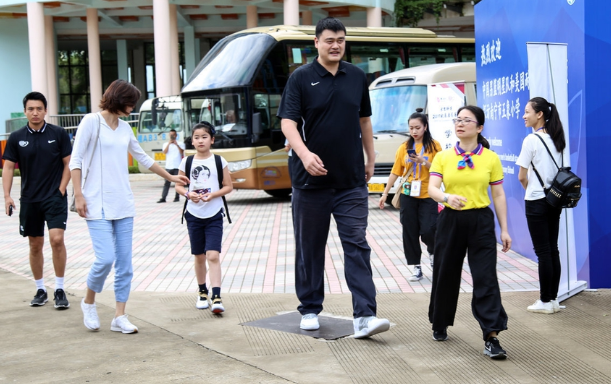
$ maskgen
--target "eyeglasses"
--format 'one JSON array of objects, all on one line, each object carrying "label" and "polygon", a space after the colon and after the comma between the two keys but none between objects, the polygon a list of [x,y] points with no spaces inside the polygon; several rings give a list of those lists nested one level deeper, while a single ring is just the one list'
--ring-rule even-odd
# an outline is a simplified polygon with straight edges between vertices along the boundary
[{"label": "eyeglasses", "polygon": [[465,125],[472,123],[472,122],[477,124],[479,123],[475,120],[472,120],[467,118],[463,119],[454,118],[453,120],[452,118],[453,123],[456,125],[462,124]]}]

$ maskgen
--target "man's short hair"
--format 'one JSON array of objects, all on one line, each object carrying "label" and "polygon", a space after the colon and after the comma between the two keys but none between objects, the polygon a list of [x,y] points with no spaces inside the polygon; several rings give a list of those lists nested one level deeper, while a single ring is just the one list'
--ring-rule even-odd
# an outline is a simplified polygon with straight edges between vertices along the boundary
[{"label": "man's short hair", "polygon": [[100,108],[114,114],[121,112],[125,113],[126,107],[129,106],[135,107],[142,93],[132,84],[122,79],[119,79],[112,82],[108,88],[106,89],[99,105]]},{"label": "man's short hair", "polygon": [[31,100],[35,100],[42,101],[42,102],[46,111],[47,107],[47,100],[43,94],[39,92],[30,92],[24,97],[23,102],[24,110],[26,107],[27,101]]},{"label": "man's short hair", "polygon": [[174,129],[170,129],[169,132],[173,132],[176,133],[176,130]]},{"label": "man's short hair", "polygon": [[324,30],[330,30],[336,33],[342,30],[346,35],[346,29],[342,22],[335,18],[331,17],[327,17],[318,21],[315,31],[316,38],[319,39]]}]

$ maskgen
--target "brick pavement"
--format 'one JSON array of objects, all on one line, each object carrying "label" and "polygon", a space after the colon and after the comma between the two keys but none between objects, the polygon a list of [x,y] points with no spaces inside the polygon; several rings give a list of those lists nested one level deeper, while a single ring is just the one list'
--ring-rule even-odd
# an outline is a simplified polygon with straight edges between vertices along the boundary
[{"label": "brick pavement", "polygon": [[[272,198],[262,191],[237,190],[227,197],[233,224],[225,220],[222,251],[223,291],[231,293],[294,293],[294,246],[290,206],[290,201]],[[136,199],[136,215],[133,245],[134,278],[131,291],[168,292],[195,292],[197,286],[192,266],[193,264],[186,227],[180,224],[180,216],[184,200],[178,203],[157,204],[162,188],[162,180],[148,181],[133,181],[132,186]],[[427,255],[423,253],[422,264],[425,277],[416,283],[407,280],[412,275],[403,256],[401,230],[398,210],[388,206],[385,210],[378,209],[376,198],[369,198],[370,213],[369,217],[368,240],[372,250],[371,260],[376,288],[380,293],[411,292],[430,292],[432,273]],[[74,213],[70,213],[66,235],[68,262],[65,284],[67,289],[84,289],[93,254],[86,223]],[[3,215],[0,221],[0,268],[31,279],[27,241],[18,235],[18,214],[10,218]],[[497,271],[502,291],[538,291],[537,263],[512,252],[505,254],[499,252]],[[343,272],[343,254],[336,228],[332,222],[327,248],[325,291],[331,294],[349,293]],[[44,276],[46,284],[52,286],[54,275],[51,259],[51,251],[47,241],[44,248],[45,260]],[[472,282],[466,262],[463,268],[461,292],[472,292]],[[107,280],[105,290],[113,287],[113,274]],[[20,186],[15,184],[12,195],[16,201]]]}]

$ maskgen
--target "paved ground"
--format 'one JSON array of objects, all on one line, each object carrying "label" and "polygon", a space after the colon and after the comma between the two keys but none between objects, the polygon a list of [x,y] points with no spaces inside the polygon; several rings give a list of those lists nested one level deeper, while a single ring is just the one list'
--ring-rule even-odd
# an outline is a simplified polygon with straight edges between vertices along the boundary
[{"label": "paved ground", "polygon": [[[427,316],[430,281],[411,282],[402,252],[398,211],[391,209],[380,211],[370,199],[369,239],[378,294],[379,316],[390,318],[393,325],[390,331],[367,340],[349,338],[327,341],[301,335],[245,326],[240,324],[296,310],[297,302],[293,290],[290,202],[273,199],[260,192],[238,191],[230,196],[229,202],[234,224],[225,226],[223,261],[223,294],[227,312],[221,317],[194,308],[195,286],[185,227],[180,225],[179,203],[156,204],[162,184],[158,181],[139,181],[132,184],[138,202],[134,241],[135,277],[127,310],[140,332],[135,335],[123,335],[109,331],[114,302],[111,279],[97,301],[103,329],[95,334],[84,329],[79,304],[92,257],[91,244],[83,221],[71,213],[66,234],[69,258],[66,282],[72,309],[57,312],[50,303],[40,309],[27,306],[34,292],[27,260],[27,242],[18,236],[15,218],[0,218],[0,284],[7,293],[0,309],[0,382],[72,383],[97,382],[126,382],[331,383],[611,383],[611,334],[605,331],[611,322],[611,291],[584,292],[562,303],[567,307],[555,315],[533,315],[524,309],[537,298],[536,264],[515,254],[499,255],[498,271],[503,290],[503,303],[509,316],[509,330],[500,334],[502,343],[509,353],[509,360],[496,362],[484,356],[480,330],[470,311],[470,274],[464,269],[458,313],[447,342],[433,342]],[[328,242],[326,315],[351,318],[351,304],[342,271],[341,247],[334,228]],[[50,287],[53,283],[53,270],[49,259],[45,265],[45,278]]]}]

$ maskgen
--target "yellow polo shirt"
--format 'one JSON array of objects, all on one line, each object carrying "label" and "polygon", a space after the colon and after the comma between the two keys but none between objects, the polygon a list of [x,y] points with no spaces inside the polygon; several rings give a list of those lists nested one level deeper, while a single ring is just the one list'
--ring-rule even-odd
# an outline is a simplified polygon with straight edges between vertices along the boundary
[{"label": "yellow polo shirt", "polygon": [[453,148],[445,150],[437,154],[429,171],[432,177],[441,177],[445,188],[445,193],[458,195],[468,198],[463,210],[482,208],[488,207],[491,204],[488,192],[488,185],[502,184],[503,180],[503,172],[501,162],[497,154],[485,148],[480,144],[473,152],[471,156],[474,167],[465,166],[463,169],[458,169],[458,164],[463,158],[457,146]]},{"label": "yellow polo shirt", "polygon": [[[407,153],[407,143],[403,143],[396,152],[394,164],[391,173],[401,177],[405,172],[408,167],[409,169],[409,176],[408,181],[412,182],[414,175],[413,168],[412,170],[413,163],[410,162]],[[429,169],[423,165],[416,167],[417,172],[416,179],[421,181],[421,189],[420,196],[414,198],[429,198],[428,190],[429,178]],[[434,152],[424,152],[423,155],[428,162],[432,163],[435,155],[441,151],[441,145],[435,140],[433,140]],[[419,155],[422,150],[423,144],[416,144],[416,151]]]}]

